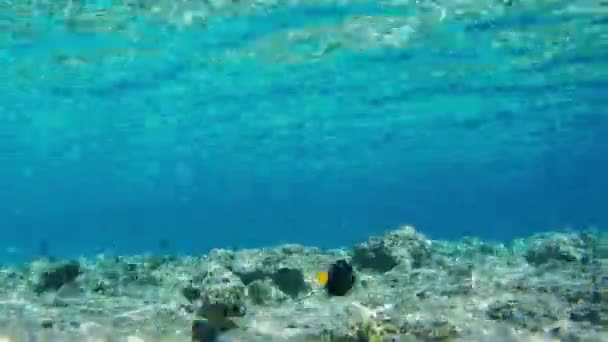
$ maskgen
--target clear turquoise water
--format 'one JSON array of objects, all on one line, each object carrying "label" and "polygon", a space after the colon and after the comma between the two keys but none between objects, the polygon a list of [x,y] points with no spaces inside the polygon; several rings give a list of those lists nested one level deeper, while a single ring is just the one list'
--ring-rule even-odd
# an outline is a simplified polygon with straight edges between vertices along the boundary
[{"label": "clear turquoise water", "polygon": [[434,238],[457,238],[465,234],[491,239],[508,239],[540,231],[608,225],[608,109],[608,6],[598,1],[513,1],[510,6],[498,1],[312,1],[302,5],[286,1],[131,1],[65,2],[0,0],[0,238],[1,260],[26,259],[45,245],[53,255],[70,256],[110,249],[122,254],[158,250],[159,240],[167,240],[172,250],[192,254],[216,247],[246,247],[291,242],[333,247],[348,244],[407,222]]}]

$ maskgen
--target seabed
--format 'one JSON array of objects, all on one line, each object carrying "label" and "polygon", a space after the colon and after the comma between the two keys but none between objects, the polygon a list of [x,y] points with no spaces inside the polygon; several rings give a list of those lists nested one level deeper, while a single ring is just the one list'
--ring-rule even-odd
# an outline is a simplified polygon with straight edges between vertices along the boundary
[{"label": "seabed", "polygon": [[[327,250],[297,245],[282,245],[271,248],[236,250],[216,249],[202,256],[168,256],[148,255],[118,256],[100,255],[94,258],[69,261],[39,259],[19,268],[0,267],[0,341],[275,341],[608,341],[608,240],[597,233],[547,233],[512,241],[509,245],[488,243],[475,238],[465,238],[456,242],[429,240],[412,227],[406,226],[345,249]],[[329,297],[314,276],[340,258],[350,260],[357,273],[357,281],[351,292],[343,297]],[[205,302],[246,308],[246,314],[227,318],[235,326],[216,337],[193,337],[193,322],[208,322],[201,309]]]}]

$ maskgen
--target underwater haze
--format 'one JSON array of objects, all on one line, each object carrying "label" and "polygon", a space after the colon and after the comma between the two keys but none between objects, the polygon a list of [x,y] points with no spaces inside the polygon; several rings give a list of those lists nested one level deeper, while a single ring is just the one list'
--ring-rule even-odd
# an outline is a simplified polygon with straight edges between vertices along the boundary
[{"label": "underwater haze", "polygon": [[65,257],[109,251],[120,253],[158,252],[199,253],[215,248],[268,246],[288,242],[331,248],[350,244],[403,224],[411,224],[431,238],[453,239],[468,235],[500,241],[548,230],[600,228],[608,226],[608,4],[589,0],[424,0],[344,1],[218,0],[0,1],[0,11],[0,261],[26,260],[39,253]]}]

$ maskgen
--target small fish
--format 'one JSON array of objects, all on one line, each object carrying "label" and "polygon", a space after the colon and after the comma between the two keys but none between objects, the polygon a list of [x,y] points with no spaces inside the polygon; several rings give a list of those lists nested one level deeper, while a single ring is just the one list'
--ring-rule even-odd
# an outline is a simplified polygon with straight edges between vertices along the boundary
[{"label": "small fish", "polygon": [[344,296],[351,290],[355,282],[356,278],[353,268],[346,260],[342,259],[331,265],[328,271],[324,272],[319,272],[315,275],[318,281],[327,291],[329,295],[336,296]]}]

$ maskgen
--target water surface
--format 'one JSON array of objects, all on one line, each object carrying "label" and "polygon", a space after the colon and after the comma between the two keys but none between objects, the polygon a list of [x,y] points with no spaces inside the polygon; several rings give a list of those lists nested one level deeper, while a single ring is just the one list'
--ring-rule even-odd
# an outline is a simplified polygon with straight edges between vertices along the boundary
[{"label": "water surface", "polygon": [[290,242],[332,247],[348,244],[408,222],[433,238],[457,238],[465,234],[491,239],[506,239],[544,230],[607,225],[608,159],[608,29],[608,7],[600,1],[321,1],[40,1],[4,1],[0,2],[0,223],[5,258],[26,258],[45,241],[53,255],[74,255],[108,249],[126,253],[158,249],[158,240],[167,239],[175,250],[190,253],[231,246],[245,247]]}]

